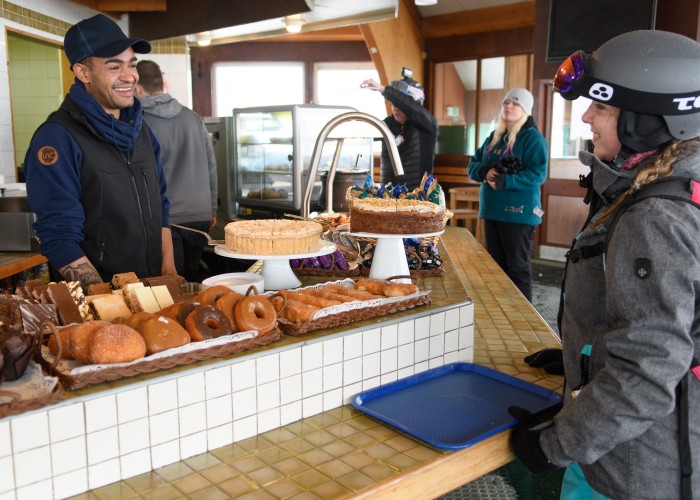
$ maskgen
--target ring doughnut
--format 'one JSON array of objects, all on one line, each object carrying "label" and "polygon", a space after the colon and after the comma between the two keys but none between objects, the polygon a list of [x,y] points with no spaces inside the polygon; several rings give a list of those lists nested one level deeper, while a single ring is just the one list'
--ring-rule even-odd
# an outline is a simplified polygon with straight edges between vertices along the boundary
[{"label": "ring doughnut", "polygon": [[214,305],[215,307],[223,312],[229,320],[231,324],[231,328],[233,332],[239,331],[237,326],[235,323],[234,315],[233,313],[235,304],[245,296],[241,294],[233,291],[223,295],[217,299]]},{"label": "ring doughnut", "polygon": [[233,290],[225,286],[221,285],[216,285],[205,290],[196,295],[193,299],[194,302],[198,302],[203,305],[214,305],[217,299],[224,295],[228,293],[233,293]]},{"label": "ring doughnut", "polygon": [[265,296],[249,295],[239,300],[234,307],[234,319],[239,331],[257,330],[262,336],[275,328],[277,320],[277,315],[275,309],[269,299]]},{"label": "ring doughnut", "polygon": [[228,319],[223,312],[211,305],[198,305],[189,314],[185,322],[185,326],[193,341],[201,341],[206,339],[215,338],[232,333],[230,323]]}]

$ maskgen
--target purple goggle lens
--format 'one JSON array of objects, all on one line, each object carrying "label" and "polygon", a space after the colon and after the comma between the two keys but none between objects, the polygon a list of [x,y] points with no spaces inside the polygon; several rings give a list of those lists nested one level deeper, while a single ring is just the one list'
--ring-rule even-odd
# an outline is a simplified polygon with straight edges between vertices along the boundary
[{"label": "purple goggle lens", "polygon": [[553,86],[554,90],[562,94],[566,94],[571,91],[574,86],[587,72],[585,63],[586,57],[584,51],[578,51],[573,54],[560,66],[555,74],[553,81]]}]

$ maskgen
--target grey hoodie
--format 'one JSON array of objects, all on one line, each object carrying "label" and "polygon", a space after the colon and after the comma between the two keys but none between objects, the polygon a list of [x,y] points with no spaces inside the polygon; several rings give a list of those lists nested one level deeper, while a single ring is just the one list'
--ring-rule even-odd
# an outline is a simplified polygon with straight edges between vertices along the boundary
[{"label": "grey hoodie", "polygon": [[[693,354],[698,357],[700,350],[700,210],[680,201],[652,198],[636,203],[622,215],[611,237],[607,254],[568,262],[564,284],[564,304],[561,328],[566,380],[564,408],[539,437],[543,450],[552,463],[562,466],[579,461],[587,480],[596,491],[614,499],[680,499],[679,441],[676,385],[688,372]],[[592,167],[594,189],[611,201],[625,189],[635,171],[618,173],[589,153],[581,153],[581,161]],[[700,395],[700,380],[693,378],[689,385],[691,449],[694,453],[693,491],[696,498],[700,497]],[[700,180],[700,152],[677,161],[672,175]],[[592,346],[589,365],[589,382],[574,399],[570,391],[581,382],[581,350],[587,345]],[[575,249],[604,240],[605,232],[587,227],[576,237]]]},{"label": "grey hoodie", "polygon": [[209,221],[217,212],[217,171],[213,148],[201,117],[191,110],[183,106],[169,94],[165,93],[145,97],[141,99],[145,115],[145,119],[155,134],[161,146],[161,156],[167,180],[167,194],[171,204],[170,213],[170,223],[181,223]]}]

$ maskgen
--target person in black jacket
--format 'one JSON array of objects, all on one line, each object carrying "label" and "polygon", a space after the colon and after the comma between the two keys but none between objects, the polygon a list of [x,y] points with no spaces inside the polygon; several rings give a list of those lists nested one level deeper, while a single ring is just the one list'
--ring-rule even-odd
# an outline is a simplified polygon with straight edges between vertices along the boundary
[{"label": "person in black jacket", "polygon": [[393,81],[388,87],[372,79],[363,81],[361,87],[380,92],[391,104],[392,115],[385,118],[384,121],[394,136],[405,174],[398,177],[394,175],[386,145],[383,145],[381,156],[381,183],[406,184],[408,188],[412,189],[420,185],[424,173],[432,174],[438,130],[437,121],[433,114],[422,106],[425,97],[423,87],[411,78],[411,71],[404,67],[402,71],[403,79]]}]

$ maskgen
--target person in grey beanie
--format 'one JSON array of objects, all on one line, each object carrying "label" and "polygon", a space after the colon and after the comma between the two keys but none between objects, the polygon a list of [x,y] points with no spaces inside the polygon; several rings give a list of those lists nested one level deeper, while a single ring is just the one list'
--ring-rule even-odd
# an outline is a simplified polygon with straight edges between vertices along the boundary
[{"label": "person in grey beanie", "polygon": [[532,94],[525,88],[513,88],[504,96],[496,128],[472,157],[467,170],[470,178],[483,183],[480,189],[479,218],[484,219],[484,233],[488,252],[504,271],[527,299],[531,301],[532,287],[531,254],[536,227],[541,223],[543,212],[541,207],[540,188],[547,178],[548,146],[542,134],[538,131],[531,115],[534,101]]}]

